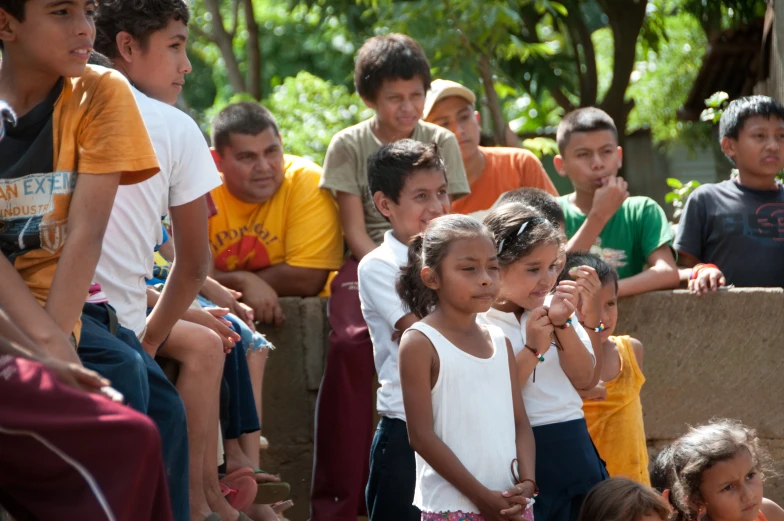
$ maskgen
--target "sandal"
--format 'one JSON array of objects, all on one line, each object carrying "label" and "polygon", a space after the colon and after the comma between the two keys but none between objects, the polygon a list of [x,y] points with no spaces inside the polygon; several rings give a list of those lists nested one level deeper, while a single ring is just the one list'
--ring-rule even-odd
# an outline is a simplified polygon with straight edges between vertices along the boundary
[{"label": "sandal", "polygon": [[253,504],[258,491],[258,486],[254,479],[245,475],[229,482],[220,482],[221,492],[233,509],[237,510],[243,510]]}]

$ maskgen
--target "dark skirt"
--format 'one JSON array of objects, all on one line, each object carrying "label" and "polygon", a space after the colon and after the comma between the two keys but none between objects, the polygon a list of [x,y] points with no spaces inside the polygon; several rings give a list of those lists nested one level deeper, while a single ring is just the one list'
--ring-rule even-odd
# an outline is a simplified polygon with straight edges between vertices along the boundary
[{"label": "dark skirt", "polygon": [[534,518],[538,521],[576,521],[584,499],[591,488],[601,481],[609,477],[604,464],[591,440],[584,418],[571,421],[534,427],[533,431],[536,444],[536,480],[540,491],[534,506]]}]

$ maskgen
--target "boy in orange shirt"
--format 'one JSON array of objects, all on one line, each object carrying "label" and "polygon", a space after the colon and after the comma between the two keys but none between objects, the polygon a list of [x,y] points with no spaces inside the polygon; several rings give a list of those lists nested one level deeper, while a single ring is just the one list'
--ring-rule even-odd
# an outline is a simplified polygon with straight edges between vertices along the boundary
[{"label": "boy in orange shirt", "polygon": [[465,197],[452,201],[452,212],[466,214],[488,210],[503,193],[522,187],[530,187],[539,188],[557,197],[558,193],[539,160],[532,152],[521,148],[501,147],[480,147],[480,115],[475,109],[476,97],[467,87],[453,81],[437,79],[433,81],[427,96],[423,113],[424,120],[450,130],[457,138],[471,193]]}]

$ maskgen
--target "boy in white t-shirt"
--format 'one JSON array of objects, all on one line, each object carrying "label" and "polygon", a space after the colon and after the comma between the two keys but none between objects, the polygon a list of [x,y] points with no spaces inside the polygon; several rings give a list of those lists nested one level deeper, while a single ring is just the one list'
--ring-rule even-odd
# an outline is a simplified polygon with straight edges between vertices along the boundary
[{"label": "boy in white t-shirt", "polygon": [[363,316],[367,324],[372,342],[375,365],[381,387],[377,396],[377,408],[381,419],[371,447],[370,474],[366,492],[369,521],[392,520],[419,521],[421,512],[413,505],[416,476],[415,454],[409,445],[398,368],[399,335],[418,319],[406,311],[394,288],[400,268],[407,263],[408,243],[413,236],[423,232],[430,220],[449,213],[450,205],[444,164],[435,143],[428,144],[406,139],[384,146],[368,159],[368,184],[376,208],[391,224],[392,230],[385,232],[383,243],[360,260],[358,271],[359,293]]},{"label": "boy in white t-shirt", "polygon": [[[104,240],[96,276],[111,306],[86,303],[84,312],[91,333],[80,343],[80,351],[88,358],[95,347],[122,340],[139,354],[147,365],[158,354],[181,362],[177,386],[187,411],[188,433],[180,443],[188,447],[188,471],[168,478],[179,486],[184,476],[187,480],[186,504],[180,497],[173,507],[177,519],[216,519],[216,514],[225,519],[237,519],[238,513],[223,497],[215,470],[217,465],[219,395],[226,349],[239,337],[224,339],[215,332],[219,319],[199,309],[201,324],[181,320],[198,293],[209,271],[209,254],[206,194],[221,182],[203,135],[192,119],[174,107],[191,66],[185,52],[190,12],[184,0],[162,0],[130,4],[119,0],[108,0],[100,3],[96,18],[96,50],[103,53],[111,60],[113,67],[125,75],[135,87],[135,97],[162,169],[159,175],[136,187],[119,190]],[[177,261],[171,270],[164,292],[149,300],[145,279],[152,275],[154,248],[162,239],[160,218],[169,213],[176,238],[175,246]],[[107,373],[106,360],[92,359],[97,370]],[[149,409],[166,407],[150,396]],[[150,387],[165,384],[150,378]],[[129,333],[141,340],[143,351],[139,353],[139,344]],[[147,317],[148,303],[153,308]]]}]

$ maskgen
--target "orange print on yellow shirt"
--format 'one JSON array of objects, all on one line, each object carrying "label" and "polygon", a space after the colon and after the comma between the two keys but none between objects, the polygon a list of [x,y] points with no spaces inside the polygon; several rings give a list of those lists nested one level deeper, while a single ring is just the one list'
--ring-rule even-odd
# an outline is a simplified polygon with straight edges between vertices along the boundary
[{"label": "orange print on yellow shirt", "polygon": [[240,240],[233,243],[226,249],[215,257],[215,266],[218,270],[228,272],[239,270],[246,271],[256,271],[270,266],[270,261],[267,249],[263,243],[255,236],[242,236]]}]

